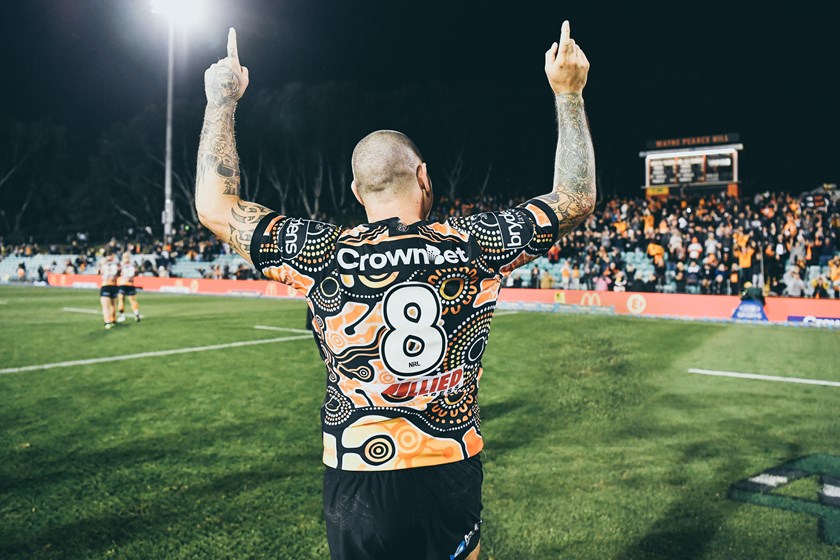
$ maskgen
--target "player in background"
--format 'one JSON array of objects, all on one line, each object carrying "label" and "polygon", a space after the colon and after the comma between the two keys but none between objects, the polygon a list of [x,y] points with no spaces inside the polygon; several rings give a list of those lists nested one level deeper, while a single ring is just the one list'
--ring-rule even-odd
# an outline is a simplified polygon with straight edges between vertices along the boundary
[{"label": "player in background", "polygon": [[104,260],[100,263],[99,272],[101,280],[100,297],[105,329],[110,329],[114,327],[116,322],[116,300],[118,293],[117,279],[120,274],[120,267],[117,261],[115,253],[110,251],[105,254]]},{"label": "player in background", "polygon": [[321,410],[324,451],[324,511],[331,557],[343,560],[429,559],[474,560],[479,556],[482,467],[479,454],[483,446],[477,400],[482,358],[502,280],[517,268],[546,253],[559,238],[573,230],[593,212],[596,197],[594,155],[582,97],[590,63],[571,37],[568,22],[563,22],[560,39],[545,52],[545,72],[554,95],[558,127],[552,190],[515,208],[433,223],[427,221],[434,197],[427,167],[415,144],[396,131],[376,131],[360,141],[352,154],[353,193],[366,210],[368,222],[352,229],[315,221],[286,217],[239,197],[240,175],[234,132],[234,111],[249,82],[248,69],[240,65],[234,29],[229,30],[228,55],[205,72],[206,111],[197,158],[196,205],[201,222],[268,277],[290,285],[305,295],[314,315],[313,327],[327,371],[327,393]]},{"label": "player in background", "polygon": [[134,283],[137,272],[136,266],[132,261],[130,252],[127,251],[122,254],[122,260],[120,268],[120,275],[118,279],[118,313],[116,322],[125,322],[125,299],[128,298],[134,315],[135,321],[140,322],[141,318],[139,310],[139,306],[136,295],[136,287]]}]

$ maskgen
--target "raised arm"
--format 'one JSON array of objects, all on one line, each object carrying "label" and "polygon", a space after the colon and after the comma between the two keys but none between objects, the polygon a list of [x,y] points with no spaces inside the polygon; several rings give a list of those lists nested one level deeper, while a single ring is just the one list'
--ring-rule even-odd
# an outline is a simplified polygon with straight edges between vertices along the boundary
[{"label": "raised arm", "polygon": [[212,65],[205,73],[205,89],[207,103],[198,151],[195,200],[198,215],[202,223],[224,242],[250,262],[250,242],[254,231],[260,219],[272,211],[261,205],[241,200],[239,195],[240,183],[239,159],[237,153],[234,132],[234,115],[237,102],[243,94],[249,82],[248,70],[239,64],[235,30],[231,28],[228,35],[227,57]]},{"label": "raised arm", "polygon": [[588,217],[594,211],[596,196],[595,167],[593,146],[585,114],[582,92],[586,84],[590,64],[582,50],[570,36],[569,22],[564,20],[559,44],[554,42],[545,55],[545,71],[551,87],[555,94],[558,126],[558,141],[556,149],[553,188],[550,193],[537,197],[547,203],[555,212],[559,220],[561,236],[570,232]]}]

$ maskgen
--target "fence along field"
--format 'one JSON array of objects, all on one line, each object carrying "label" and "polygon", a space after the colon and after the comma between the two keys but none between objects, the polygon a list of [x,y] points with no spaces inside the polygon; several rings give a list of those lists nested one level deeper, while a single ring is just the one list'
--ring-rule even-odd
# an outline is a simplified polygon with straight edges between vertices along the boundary
[{"label": "fence along field", "polygon": [[[519,312],[496,316],[481,386],[482,430],[486,436],[483,559],[546,558],[836,558],[840,552],[837,542],[838,417],[836,410],[840,387],[692,374],[693,369],[839,382],[837,331]],[[143,321],[104,331],[97,315],[64,309],[97,309],[96,293],[88,291],[0,287],[0,546],[1,558],[325,558],[327,554],[321,513],[319,408],[323,400],[323,369],[313,342],[304,332],[305,306],[300,302],[142,294]],[[90,362],[36,370],[31,366],[84,361]]]}]

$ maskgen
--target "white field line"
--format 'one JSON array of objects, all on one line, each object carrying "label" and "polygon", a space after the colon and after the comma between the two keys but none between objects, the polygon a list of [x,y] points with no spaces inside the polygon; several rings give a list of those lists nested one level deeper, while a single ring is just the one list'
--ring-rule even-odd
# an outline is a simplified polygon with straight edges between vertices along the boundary
[{"label": "white field line", "polygon": [[749,480],[756,483],[768,486],[777,487],[788,483],[788,478],[783,476],[772,475],[764,473],[751,478]]},{"label": "white field line", "polygon": [[285,332],[306,333],[311,333],[311,331],[304,329],[293,328],[285,327],[267,326],[263,325],[257,325],[253,328],[258,330],[277,331]]},{"label": "white field line", "polygon": [[823,495],[834,498],[840,498],[840,487],[824,483],[823,488]]},{"label": "white field line", "polygon": [[66,312],[79,313],[98,315],[101,315],[102,311],[101,310],[84,308],[64,307],[62,310]]},{"label": "white field line", "polygon": [[697,374],[713,376],[728,377],[757,380],[772,381],[804,384],[840,387],[840,382],[791,377],[784,377],[764,375],[749,373],[745,373],[722,371],[689,368],[687,372]]},{"label": "white field line", "polygon": [[243,341],[223,344],[156,351],[96,358],[35,365],[0,369],[0,374],[5,374],[76,366],[130,360],[136,359],[207,351],[227,348],[249,346],[297,340],[310,339],[311,335],[302,335],[259,340]]}]

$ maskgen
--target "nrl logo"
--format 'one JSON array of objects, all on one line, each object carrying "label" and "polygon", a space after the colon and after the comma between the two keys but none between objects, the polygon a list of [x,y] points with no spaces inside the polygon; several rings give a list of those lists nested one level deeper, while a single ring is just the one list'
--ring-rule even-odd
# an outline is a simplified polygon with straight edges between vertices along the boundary
[{"label": "nrl logo", "polygon": [[[819,534],[824,543],[840,546],[840,457],[836,456],[817,454],[801,458],[772,468],[731,485],[729,492],[730,499],[747,503],[815,516],[819,521]],[[816,494],[816,499],[807,499],[784,494],[777,492],[788,484],[815,476],[820,488]]]}]

